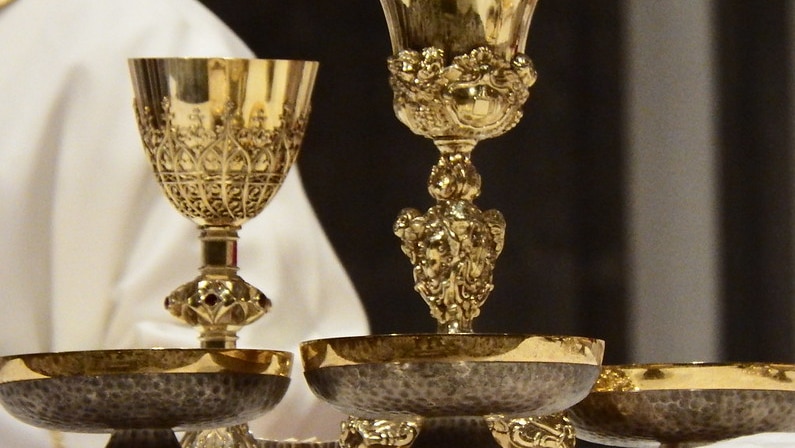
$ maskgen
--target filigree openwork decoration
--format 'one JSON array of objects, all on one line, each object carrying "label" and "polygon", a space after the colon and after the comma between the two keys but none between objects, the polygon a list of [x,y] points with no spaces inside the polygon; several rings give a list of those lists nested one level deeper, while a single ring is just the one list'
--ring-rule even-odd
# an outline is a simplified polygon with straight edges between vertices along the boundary
[{"label": "filigree openwork decoration", "polygon": [[[242,117],[234,103],[230,101],[225,104],[224,111],[217,118],[205,117],[197,108],[189,116],[187,125],[176,125],[170,100],[164,97],[159,121],[147,106],[142,115],[136,111],[140,133],[147,154],[165,194],[176,208],[199,225],[239,225],[260,213],[279,188],[297,156],[309,116],[294,117],[290,106],[286,104],[278,122],[282,124],[273,128],[272,123],[275,117],[267,117],[262,110],[253,112],[250,116]],[[207,119],[215,122],[208,127]]]},{"label": "filigree openwork decoration", "polygon": [[381,419],[366,419],[351,417],[341,423],[342,431],[339,443],[341,448],[387,448],[410,447],[419,434],[419,424],[415,421],[397,421]]},{"label": "filigree openwork decoration", "polygon": [[496,441],[504,448],[571,448],[575,446],[576,440],[574,428],[569,419],[562,412],[545,416],[509,419],[501,416],[490,416],[485,418],[486,422]]},{"label": "filigree openwork decoration", "polygon": [[411,50],[402,50],[388,60],[388,67],[391,74],[390,81],[394,94],[394,107],[397,117],[414,132],[429,138],[438,138],[450,136],[478,140],[499,136],[514,127],[522,117],[521,107],[529,97],[529,87],[534,84],[537,74],[530,59],[525,54],[518,54],[508,61],[496,54],[489,47],[478,47],[465,54],[454,57],[451,65],[445,65],[445,55],[443,50],[429,46],[421,51]]}]

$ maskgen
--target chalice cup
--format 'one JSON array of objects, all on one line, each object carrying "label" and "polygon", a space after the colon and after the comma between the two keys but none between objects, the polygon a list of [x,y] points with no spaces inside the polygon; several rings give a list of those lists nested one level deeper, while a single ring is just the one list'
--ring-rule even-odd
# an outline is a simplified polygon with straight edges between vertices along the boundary
[{"label": "chalice cup", "polygon": [[[245,222],[259,214],[278,191],[297,157],[309,116],[311,99],[318,63],[311,61],[233,59],[220,58],[142,58],[129,61],[135,96],[134,105],[142,143],[163,193],[175,208],[199,227],[203,258],[199,276],[174,290],[165,300],[165,306],[171,314],[199,329],[201,348],[227,349],[236,347],[237,331],[265,314],[271,306],[270,298],[237,275],[237,252],[238,231]],[[245,427],[218,429],[206,434],[189,433],[183,441],[184,446],[254,446],[255,442]],[[233,439],[236,445],[223,445]]]}]

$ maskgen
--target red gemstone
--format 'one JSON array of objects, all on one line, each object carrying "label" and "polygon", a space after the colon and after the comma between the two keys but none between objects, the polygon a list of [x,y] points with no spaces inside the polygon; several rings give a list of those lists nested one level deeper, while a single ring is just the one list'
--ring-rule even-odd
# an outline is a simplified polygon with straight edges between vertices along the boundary
[{"label": "red gemstone", "polygon": [[220,302],[220,298],[216,295],[211,293],[204,297],[204,303],[210,306],[214,306]]}]

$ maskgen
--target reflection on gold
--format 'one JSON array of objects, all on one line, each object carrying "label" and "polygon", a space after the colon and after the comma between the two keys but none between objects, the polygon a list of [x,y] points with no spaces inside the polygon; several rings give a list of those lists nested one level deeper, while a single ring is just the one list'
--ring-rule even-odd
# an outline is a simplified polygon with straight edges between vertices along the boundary
[{"label": "reflection on gold", "polygon": [[783,364],[751,363],[719,364],[701,363],[680,364],[645,364],[614,366],[603,366],[602,373],[593,391],[598,392],[661,390],[701,389],[789,390],[795,392],[795,366]]},{"label": "reflection on gold", "polygon": [[569,410],[569,415],[577,430],[578,437],[599,444],[625,446],[643,446],[650,443],[660,443],[669,448],[697,446],[725,439],[764,432],[795,432],[795,365],[755,363],[716,364],[702,363],[685,364],[641,364],[603,367],[600,378],[588,396]]},{"label": "reflection on gold", "polygon": [[601,365],[605,344],[600,340],[581,337],[520,335],[516,334],[406,334],[402,335],[382,335],[318,340],[301,343],[301,351],[305,372],[326,367],[344,366],[375,363],[441,362],[471,361],[480,362],[541,362]]},{"label": "reflection on gold", "polygon": [[134,349],[130,350],[110,350],[71,352],[43,353],[8,356],[0,358],[0,384],[29,380],[75,376],[95,376],[119,374],[182,373],[234,373],[272,375],[289,377],[292,364],[292,355],[287,352],[268,350],[238,349]]}]

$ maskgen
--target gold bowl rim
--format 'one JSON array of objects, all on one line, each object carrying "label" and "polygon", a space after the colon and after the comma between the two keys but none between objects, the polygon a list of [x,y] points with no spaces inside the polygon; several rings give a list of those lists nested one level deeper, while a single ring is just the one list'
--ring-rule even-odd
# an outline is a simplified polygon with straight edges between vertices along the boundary
[{"label": "gold bowl rim", "polygon": [[795,364],[754,362],[691,362],[687,363],[662,363],[610,365],[602,365],[602,372],[591,393],[614,393],[625,392],[636,393],[653,391],[741,390],[795,391]]},{"label": "gold bowl rim", "polygon": [[160,61],[203,61],[218,60],[235,62],[236,61],[261,62],[284,63],[304,63],[310,65],[319,65],[320,61],[314,60],[291,59],[279,58],[250,58],[228,57],[214,57],[210,56],[200,57],[168,56],[164,57],[149,57],[143,56],[141,57],[131,57],[127,59],[129,63],[140,61],[149,61],[153,62]]},{"label": "gold bowl rim", "polygon": [[287,351],[251,349],[209,349],[153,348],[151,349],[119,349],[34,353],[13,355],[0,357],[0,385],[12,382],[74,376],[91,376],[145,374],[195,374],[202,373],[275,375],[289,378],[293,360],[293,354]]},{"label": "gold bowl rim", "polygon": [[604,350],[604,341],[588,337],[495,333],[471,333],[453,334],[412,333],[345,337],[313,340],[301,343],[300,350],[305,371],[325,368],[369,364],[439,362],[443,363],[460,362],[566,363],[601,366]]}]

